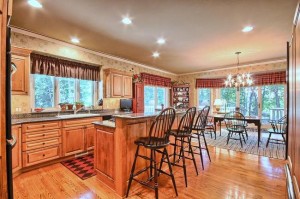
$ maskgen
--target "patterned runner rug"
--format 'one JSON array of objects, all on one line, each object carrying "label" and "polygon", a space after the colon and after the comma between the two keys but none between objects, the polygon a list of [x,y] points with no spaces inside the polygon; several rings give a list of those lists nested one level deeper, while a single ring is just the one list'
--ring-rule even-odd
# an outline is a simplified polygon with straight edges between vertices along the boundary
[{"label": "patterned runner rug", "polygon": [[84,180],[93,176],[97,174],[96,173],[94,167],[94,158],[93,154],[90,154],[88,155],[76,158],[62,162],[60,163],[63,165],[83,180]]},{"label": "patterned runner rug", "polygon": [[210,134],[205,134],[205,137],[208,145],[214,146],[220,148],[232,150],[257,155],[264,156],[277,159],[285,159],[285,145],[281,144],[279,144],[269,143],[269,145],[266,149],[266,144],[269,133],[263,132],[262,134],[260,146],[259,148],[257,144],[258,140],[257,136],[257,132],[249,131],[248,129],[248,134],[249,136],[248,141],[245,137],[246,141],[246,145],[243,141],[243,148],[241,147],[240,142],[239,140],[229,140],[228,146],[226,143],[227,141],[227,131],[224,129],[222,129],[222,134],[223,135],[219,136],[219,131],[217,131],[217,137],[215,141],[214,136],[214,134],[212,140]]}]

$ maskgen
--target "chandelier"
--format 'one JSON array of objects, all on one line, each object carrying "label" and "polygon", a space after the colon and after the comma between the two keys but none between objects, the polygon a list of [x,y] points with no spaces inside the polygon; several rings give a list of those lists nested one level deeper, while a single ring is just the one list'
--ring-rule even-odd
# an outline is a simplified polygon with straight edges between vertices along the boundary
[{"label": "chandelier", "polygon": [[239,71],[239,56],[241,53],[242,52],[237,52],[235,53],[237,56],[237,74],[238,75],[234,76],[230,74],[228,75],[226,80],[225,81],[225,86],[228,87],[235,87],[239,89],[242,86],[251,86],[253,83],[253,81],[251,77],[250,73],[244,73],[240,74]]}]

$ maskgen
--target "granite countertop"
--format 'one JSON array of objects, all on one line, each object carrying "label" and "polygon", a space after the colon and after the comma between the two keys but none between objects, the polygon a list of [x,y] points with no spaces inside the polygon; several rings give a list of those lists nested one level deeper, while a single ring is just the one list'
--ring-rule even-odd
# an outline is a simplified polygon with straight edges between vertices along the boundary
[{"label": "granite countertop", "polygon": [[12,125],[27,123],[35,122],[52,121],[60,120],[75,119],[86,118],[93,117],[110,116],[114,114],[115,113],[114,111],[110,111],[110,112],[97,113],[85,114],[73,114],[56,116],[46,117],[33,117],[17,119],[12,119]]},{"label": "granite countertop", "polygon": [[103,121],[94,122],[92,123],[96,125],[103,126],[113,128],[115,128],[115,122],[107,120],[105,120]]},{"label": "granite countertop", "polygon": [[[113,116],[116,118],[133,119],[138,119],[142,118],[155,117],[161,112],[159,111],[154,111],[156,112],[151,112],[139,113],[123,114],[114,114]],[[181,114],[185,113],[185,110],[176,110],[176,114]]]}]

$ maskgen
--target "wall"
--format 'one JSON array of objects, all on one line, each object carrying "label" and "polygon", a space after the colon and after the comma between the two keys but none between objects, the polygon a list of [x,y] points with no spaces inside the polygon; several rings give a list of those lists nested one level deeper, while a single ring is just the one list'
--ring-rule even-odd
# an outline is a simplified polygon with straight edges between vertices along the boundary
[{"label": "wall", "polygon": [[288,84],[289,88],[288,105],[288,137],[287,135],[288,143],[288,162],[294,185],[296,196],[295,198],[300,198],[300,137],[300,78],[300,25],[300,2],[299,0],[295,15],[292,35],[289,47],[289,57]]},{"label": "wall", "polygon": [[[192,105],[197,106],[197,94],[195,84],[197,78],[213,78],[224,77],[224,81],[226,77],[225,75],[230,73],[235,75],[237,72],[237,68],[220,70],[215,70],[190,74],[176,76],[176,75],[170,73],[166,73],[146,68],[133,64],[128,63],[121,61],[116,60],[84,51],[77,48],[73,48],[69,45],[65,45],[35,37],[26,35],[20,33],[12,32],[12,45],[17,47],[29,49],[34,51],[75,60],[86,62],[94,64],[102,65],[102,69],[109,68],[114,68],[125,71],[130,71],[133,67],[134,73],[146,72],[171,78],[172,81],[177,80],[180,82],[185,82],[190,83],[192,90],[191,96],[193,96]],[[240,73],[245,72],[256,73],[273,71],[284,70],[286,69],[286,62],[284,61],[282,62],[266,64],[258,64],[240,68]],[[30,94],[28,95],[13,95],[12,100],[12,110],[15,114],[16,107],[21,108],[21,112],[30,112],[31,108],[31,98]],[[104,98],[104,108],[115,109],[119,108],[119,99],[111,98]],[[100,75],[103,75],[102,71]]]},{"label": "wall", "polygon": [[[228,73],[233,75],[238,73],[236,68],[231,68],[229,69],[223,69],[214,70],[203,72],[196,73],[183,75],[179,76],[178,79],[179,83],[189,83],[191,86],[191,96],[193,96],[192,103],[193,106],[197,106],[197,94],[196,83],[196,79],[201,78],[224,78],[224,82]],[[252,74],[257,73],[264,73],[282,70],[286,70],[287,66],[286,60],[281,62],[265,64],[260,64],[242,67],[239,68],[239,73],[248,73],[248,72]]]},{"label": "wall", "polygon": [[[100,65],[102,65],[102,70],[106,68],[115,68],[119,70],[125,71],[129,72],[132,68],[135,73],[145,72],[171,78],[172,80],[176,80],[177,76],[173,74],[155,70],[139,66],[138,64],[132,64],[112,59],[82,50],[77,48],[73,48],[69,45],[60,44],[54,41],[38,38],[31,36],[26,35],[19,33],[13,32],[11,37],[12,45],[18,47],[32,50],[36,52],[39,52],[66,58],[80,61]],[[12,112],[16,114],[16,107],[21,108],[21,112],[30,112],[31,108],[31,97],[29,92],[29,95],[12,95]],[[115,109],[119,107],[119,99],[105,98],[104,101],[104,108]],[[103,75],[102,71],[100,75]]]}]

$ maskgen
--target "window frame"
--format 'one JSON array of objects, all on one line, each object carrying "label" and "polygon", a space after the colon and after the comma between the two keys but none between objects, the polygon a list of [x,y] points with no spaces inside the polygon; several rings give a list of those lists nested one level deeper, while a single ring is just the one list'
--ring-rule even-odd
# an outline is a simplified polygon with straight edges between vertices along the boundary
[{"label": "window frame", "polygon": [[214,99],[213,97],[214,89],[210,88],[198,88],[197,91],[197,108],[200,109],[201,109],[200,106],[200,102],[199,104],[200,100],[199,95],[201,89],[209,89],[210,91],[210,102],[209,106],[212,107]]},{"label": "window frame", "polygon": [[[157,88],[163,88],[165,90],[165,94],[166,96],[165,101],[164,108],[169,107],[170,101],[170,89],[168,87],[156,86],[149,85],[145,85],[146,88],[146,86],[149,87],[153,87],[154,89],[154,112],[157,109],[161,108],[159,107],[158,106],[158,95]],[[145,103],[144,103],[144,109],[146,110],[145,105],[146,107],[146,103]],[[144,101],[145,102],[145,93],[144,94]]]},{"label": "window frame", "polygon": [[[101,81],[93,81],[93,96],[92,98],[93,102],[92,106],[96,106],[97,104],[97,100],[99,99],[99,95],[101,98],[101,92],[103,98],[103,82]],[[59,78],[61,77],[54,77],[54,107],[48,107],[43,109],[48,110],[50,111],[53,110],[56,110],[60,108],[58,104],[59,104]],[[37,74],[31,74],[30,77],[30,87],[32,92],[30,96],[31,96],[31,103],[32,111],[35,107],[35,75]],[[75,79],[75,102],[80,101],[80,79]],[[102,85],[102,89],[100,88],[101,86],[99,85]]]},{"label": "window frame", "polygon": [[[258,103],[258,117],[261,118],[262,118],[262,87],[265,86],[269,86],[267,85],[263,85],[257,86],[253,85],[258,88],[258,99],[257,97]],[[211,107],[213,111],[215,111],[213,103],[214,103],[215,99],[221,99],[221,89],[223,88],[211,88],[211,95],[214,93],[213,96],[211,96]],[[286,115],[287,107],[287,85],[285,84],[271,84],[274,85],[283,85],[284,87],[284,111]],[[240,90],[236,90],[236,107],[240,107]],[[262,123],[263,126],[268,126],[268,124],[266,124]],[[199,100],[197,98],[197,104]],[[200,89],[202,88],[198,88],[197,90]],[[198,103],[197,106],[198,107],[199,107]],[[198,98],[198,95],[197,96]]]}]

